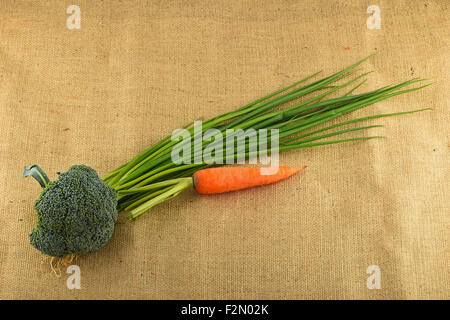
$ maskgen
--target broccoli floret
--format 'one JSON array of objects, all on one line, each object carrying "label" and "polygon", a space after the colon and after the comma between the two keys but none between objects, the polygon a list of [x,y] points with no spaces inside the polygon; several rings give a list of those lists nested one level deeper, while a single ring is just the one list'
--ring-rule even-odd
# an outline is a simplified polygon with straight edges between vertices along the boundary
[{"label": "broccoli floret", "polygon": [[106,244],[112,236],[118,215],[117,206],[117,195],[116,191],[100,179],[96,171],[86,165],[74,165],[67,172],[61,173],[56,181],[47,184],[35,204],[38,220],[30,235],[30,241],[33,246],[45,254],[56,257],[63,257],[69,254],[82,254],[97,250]]}]

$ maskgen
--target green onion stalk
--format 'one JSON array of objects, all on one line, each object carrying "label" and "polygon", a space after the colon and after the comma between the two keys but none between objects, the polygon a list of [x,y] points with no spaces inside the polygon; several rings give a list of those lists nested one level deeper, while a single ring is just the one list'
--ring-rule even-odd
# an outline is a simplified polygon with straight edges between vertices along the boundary
[{"label": "green onion stalk", "polygon": [[[184,127],[189,133],[192,141],[202,136],[205,131],[213,128],[219,130],[225,140],[230,134],[230,130],[265,129],[278,129],[279,141],[277,146],[268,145],[266,149],[252,151],[248,142],[244,143],[244,150],[235,147],[231,161],[243,156],[247,160],[264,152],[268,153],[369,139],[382,138],[382,136],[364,136],[347,138],[343,137],[331,138],[352,132],[367,130],[381,125],[354,126],[354,124],[372,119],[402,115],[428,110],[430,108],[375,115],[334,123],[335,119],[383,100],[402,94],[418,90],[431,84],[429,83],[413,87],[409,86],[428,80],[416,78],[360,94],[353,94],[364,82],[369,72],[358,75],[357,67],[369,58],[369,56],[338,72],[322,79],[313,81],[321,72],[315,73],[286,87],[254,101],[236,110],[225,113],[203,122],[200,133],[194,129],[193,122]],[[129,219],[135,219],[154,206],[175,197],[187,188],[192,186],[192,174],[201,169],[223,165],[230,161],[230,155],[226,155],[220,163],[206,163],[192,151],[189,160],[182,163],[176,163],[171,159],[172,149],[186,142],[167,137],[147,148],[125,164],[105,175],[102,180],[118,192],[118,209],[129,211]],[[208,146],[215,141],[202,141],[202,150]],[[284,106],[290,102],[295,102],[290,106]],[[336,92],[343,92],[336,98]],[[325,125],[332,120],[333,124]]]}]

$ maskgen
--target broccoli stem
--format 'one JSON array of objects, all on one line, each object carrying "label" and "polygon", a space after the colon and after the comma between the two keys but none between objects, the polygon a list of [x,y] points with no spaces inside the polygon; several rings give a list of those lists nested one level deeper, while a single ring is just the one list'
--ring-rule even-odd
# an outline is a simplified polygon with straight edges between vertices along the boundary
[{"label": "broccoli stem", "polygon": [[24,169],[23,176],[26,177],[31,176],[38,181],[42,188],[46,188],[49,184],[51,182],[45,172],[37,165],[30,165],[32,166],[28,166],[24,167]]}]

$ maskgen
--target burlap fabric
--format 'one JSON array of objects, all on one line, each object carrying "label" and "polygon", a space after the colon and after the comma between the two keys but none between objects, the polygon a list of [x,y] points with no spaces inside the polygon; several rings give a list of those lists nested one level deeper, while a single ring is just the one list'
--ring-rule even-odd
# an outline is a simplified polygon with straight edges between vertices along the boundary
[{"label": "burlap fabric", "polygon": [[[450,298],[449,267],[449,118],[448,105],[450,12],[447,0],[399,1],[162,1],[77,1],[81,14],[81,28],[71,30],[66,26],[68,1],[0,1],[0,9],[0,228],[0,298],[56,298],[60,299],[115,298],[179,299],[183,298],[314,299],[383,299]],[[428,107],[434,110],[400,118],[388,118],[370,122],[385,124],[366,133],[385,135],[384,139],[292,151],[280,155],[283,165],[309,165],[307,170],[284,182],[262,188],[215,196],[199,196],[189,191],[151,210],[134,223],[121,214],[112,240],[98,252],[77,258],[81,271],[81,289],[68,290],[66,269],[58,279],[43,256],[28,243],[28,236],[36,220],[33,204],[41,189],[35,181],[21,177],[23,166],[38,163],[54,180],[58,171],[65,171],[71,164],[88,164],[104,175],[155,141],[202,115],[207,118],[230,110],[321,69],[328,75],[371,53],[377,53],[362,68],[375,71],[360,92],[414,77],[431,77],[437,83],[421,91],[387,100],[357,113],[351,117]],[[381,29],[368,29],[366,8],[374,3],[380,7]],[[381,269],[381,289],[369,290],[366,284],[370,264]]]}]

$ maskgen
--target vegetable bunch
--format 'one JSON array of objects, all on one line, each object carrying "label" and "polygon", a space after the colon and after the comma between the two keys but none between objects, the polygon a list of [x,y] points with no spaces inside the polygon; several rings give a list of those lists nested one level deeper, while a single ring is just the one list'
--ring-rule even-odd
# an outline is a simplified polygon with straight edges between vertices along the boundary
[{"label": "vegetable bunch", "polygon": [[[381,136],[367,136],[329,140],[324,139],[337,136],[354,131],[358,131],[381,126],[375,125],[345,128],[350,125],[371,119],[418,112],[424,109],[396,113],[380,114],[337,123],[318,129],[314,128],[341,116],[394,96],[421,89],[429,84],[403,90],[403,88],[426,79],[414,79],[361,94],[352,93],[366,81],[362,79],[371,72],[356,75],[356,67],[369,58],[369,56],[330,76],[305,84],[321,72],[318,72],[246,105],[239,109],[215,117],[204,122],[202,132],[212,128],[220,130],[226,139],[227,129],[278,129],[280,141],[277,151],[304,148],[351,141],[373,139]],[[143,151],[127,163],[106,175],[103,180],[118,192],[119,210],[129,210],[129,217],[135,219],[152,207],[176,196],[185,189],[192,185],[191,179],[185,179],[198,170],[221,164],[195,163],[193,154],[191,164],[177,165],[171,159],[172,148],[178,143],[168,136]],[[326,98],[332,94],[351,86],[341,97]],[[280,109],[285,104],[303,97],[307,98],[290,107]],[[186,126],[193,139],[197,138],[191,124]],[[244,154],[248,159],[251,155],[248,144]],[[239,157],[237,148],[233,157]],[[269,145],[268,152],[275,151]]]},{"label": "vegetable bunch", "polygon": [[[270,183],[287,177],[304,168],[283,167],[278,176],[269,179],[255,175],[255,170],[230,168],[228,172],[209,169],[240,158],[249,159],[265,152],[271,153],[280,151],[377,138],[381,136],[340,137],[347,133],[377,127],[381,125],[354,126],[360,122],[377,118],[394,116],[422,111],[426,109],[374,115],[338,122],[332,120],[391,97],[421,89],[430,84],[408,87],[426,79],[413,79],[367,92],[355,94],[355,90],[361,86],[370,72],[357,75],[357,67],[371,56],[369,56],[336,73],[318,80],[313,80],[320,72],[316,73],[233,111],[228,112],[203,122],[201,132],[196,131],[192,122],[185,127],[191,139],[202,137],[205,131],[215,128],[224,139],[228,138],[230,129],[241,130],[278,129],[279,143],[254,151],[248,142],[244,140],[244,148],[233,147],[231,155],[225,155],[220,163],[208,163],[191,152],[187,163],[175,163],[171,157],[173,149],[185,143],[166,137],[143,151],[126,163],[100,179],[94,169],[82,165],[72,167],[55,181],[51,182],[39,166],[25,167],[24,176],[33,176],[44,188],[35,206],[38,216],[38,221],[30,236],[31,244],[45,254],[60,257],[73,253],[84,253],[97,250],[107,242],[112,234],[118,211],[129,210],[129,218],[135,219],[154,206],[175,197],[184,190],[193,186],[201,193],[213,193],[239,189],[250,186]],[[219,142],[202,140],[201,150]],[[227,185],[226,174],[234,175],[233,182]]]}]

